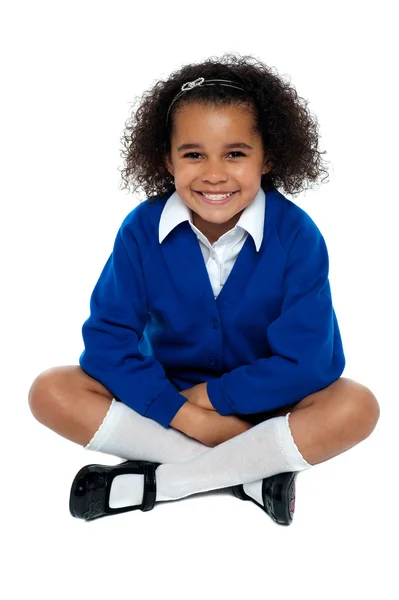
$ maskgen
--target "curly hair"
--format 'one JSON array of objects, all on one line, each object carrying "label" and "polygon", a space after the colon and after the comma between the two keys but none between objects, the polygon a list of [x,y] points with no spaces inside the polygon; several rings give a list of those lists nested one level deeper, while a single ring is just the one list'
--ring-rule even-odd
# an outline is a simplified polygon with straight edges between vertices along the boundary
[{"label": "curly hair", "polygon": [[[261,177],[261,186],[264,191],[282,187],[287,194],[296,195],[308,187],[307,182],[316,181],[321,173],[328,173],[322,166],[323,160],[318,149],[318,120],[307,108],[308,102],[299,97],[294,87],[283,81],[282,77],[254,57],[227,53],[220,58],[212,57],[200,63],[186,65],[171,74],[166,81],[159,80],[137,100],[139,107],[126,122],[121,140],[123,148],[121,154],[124,160],[124,167],[121,171],[123,185],[121,189],[132,189],[133,193],[141,187],[149,201],[175,191],[174,181],[165,164],[165,157],[170,151],[170,144],[176,112],[188,104],[200,103],[212,106],[245,106],[254,113],[256,130],[261,135],[264,149],[268,155],[272,169]],[[168,108],[184,83],[195,80],[200,77],[207,79],[228,79],[244,88],[245,92],[227,86],[197,86],[181,96],[172,106],[168,122],[166,118]]]}]

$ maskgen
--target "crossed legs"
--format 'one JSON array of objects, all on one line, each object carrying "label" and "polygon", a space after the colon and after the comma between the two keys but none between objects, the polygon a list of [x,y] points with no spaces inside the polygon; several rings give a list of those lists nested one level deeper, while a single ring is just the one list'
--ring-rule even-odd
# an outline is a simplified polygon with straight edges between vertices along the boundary
[{"label": "crossed legs", "polygon": [[[308,396],[295,405],[289,406],[267,413],[267,419],[291,413],[289,419],[292,435],[298,448],[305,460],[313,465],[320,463],[346,451],[368,437],[374,429],[379,419],[380,409],[376,397],[367,387],[351,379],[342,377],[327,387]],[[47,369],[35,379],[29,391],[29,404],[32,412],[37,420],[62,436],[83,446],[87,446],[103,422],[112,402],[113,396],[102,384],[89,376],[76,364]],[[150,426],[153,433],[162,433],[166,452],[167,448],[166,440],[170,440],[172,449],[167,457],[163,454],[151,459],[142,456],[143,459],[161,462],[178,462],[210,450],[205,445],[172,428],[166,429],[158,423],[136,413],[141,426]],[[144,436],[148,444],[151,440],[151,436]],[[138,435],[139,427],[134,434]],[[141,449],[145,452],[142,444]]]}]

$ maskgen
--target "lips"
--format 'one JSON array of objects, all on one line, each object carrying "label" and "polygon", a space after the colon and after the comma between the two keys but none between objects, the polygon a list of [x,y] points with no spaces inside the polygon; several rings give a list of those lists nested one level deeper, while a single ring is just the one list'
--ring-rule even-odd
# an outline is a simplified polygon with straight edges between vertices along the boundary
[{"label": "lips", "polygon": [[229,196],[220,200],[212,200],[208,199],[204,196],[202,192],[196,192],[198,191],[194,192],[200,197],[202,201],[208,204],[218,205],[227,204],[234,196],[236,192],[232,192]]}]

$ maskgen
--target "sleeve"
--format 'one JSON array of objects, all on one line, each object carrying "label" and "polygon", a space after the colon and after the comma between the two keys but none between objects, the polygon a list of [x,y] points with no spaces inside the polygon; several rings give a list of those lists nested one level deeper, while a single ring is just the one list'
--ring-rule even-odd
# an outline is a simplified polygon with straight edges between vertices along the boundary
[{"label": "sleeve", "polygon": [[147,301],[140,253],[136,239],[131,232],[122,226],[119,230],[115,240],[113,250],[105,265],[95,286],[90,299],[90,317],[83,323],[82,334],[85,348],[79,359],[80,366],[87,374],[101,383],[118,399],[143,416],[153,419],[165,427],[169,427],[169,423],[187,399],[179,393],[168,379],[162,366],[154,357],[142,354],[139,349],[139,343],[147,322]]},{"label": "sleeve", "polygon": [[330,286],[328,278],[329,260],[326,244],[317,226],[313,223],[300,229],[296,235],[287,257],[281,313],[277,319],[269,325],[266,334],[272,356],[258,359],[208,382],[207,391],[211,403],[220,414],[225,415],[236,413],[248,414],[266,411],[297,403],[305,397],[326,387],[339,378],[345,368],[345,360],[339,328],[332,302]]}]

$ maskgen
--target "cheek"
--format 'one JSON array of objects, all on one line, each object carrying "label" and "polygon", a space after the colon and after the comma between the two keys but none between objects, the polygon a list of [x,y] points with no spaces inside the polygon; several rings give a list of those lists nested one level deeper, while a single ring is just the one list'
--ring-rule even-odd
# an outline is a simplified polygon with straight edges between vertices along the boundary
[{"label": "cheek", "polygon": [[255,181],[259,178],[259,173],[257,169],[252,168],[248,168],[243,167],[235,173],[235,175],[242,185],[242,186],[249,187],[253,186]]},{"label": "cheek", "polygon": [[188,163],[184,164],[185,163],[180,163],[177,168],[176,170],[176,174],[180,180],[189,180],[196,174],[197,170],[193,165],[189,165]]},{"label": "cheek", "polygon": [[259,174],[261,169],[257,163],[251,162],[244,162],[239,165],[236,165],[235,173],[239,176],[243,179],[247,179],[249,181]]}]

